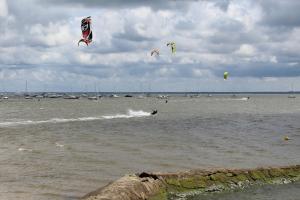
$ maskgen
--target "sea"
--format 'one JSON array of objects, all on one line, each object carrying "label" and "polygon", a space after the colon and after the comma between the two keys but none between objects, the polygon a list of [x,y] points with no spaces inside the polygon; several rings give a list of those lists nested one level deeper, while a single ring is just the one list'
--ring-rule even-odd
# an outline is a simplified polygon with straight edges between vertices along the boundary
[{"label": "sea", "polygon": [[[196,96],[182,95],[170,95],[167,102],[164,97],[159,98],[154,93],[150,96],[140,96],[112,98],[104,97],[99,100],[90,100],[85,97],[77,99],[50,98],[36,99],[12,98],[0,100],[0,200],[22,199],[31,200],[74,200],[127,174],[146,172],[175,172],[195,169],[220,168],[248,168],[268,166],[284,166],[300,164],[300,94],[296,95],[297,98],[290,98],[285,94],[239,94],[234,96],[228,95],[200,95]],[[258,199],[284,199],[293,200],[300,199],[300,185],[295,183],[290,185],[267,186],[225,194],[208,195],[197,199],[212,199],[216,200],[239,199],[253,200]],[[159,111],[156,115],[150,115],[153,110]]]}]

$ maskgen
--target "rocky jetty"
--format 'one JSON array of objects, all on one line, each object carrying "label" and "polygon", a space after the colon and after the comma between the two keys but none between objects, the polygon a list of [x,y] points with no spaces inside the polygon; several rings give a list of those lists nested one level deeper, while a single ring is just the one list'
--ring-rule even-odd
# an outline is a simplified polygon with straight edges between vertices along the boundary
[{"label": "rocky jetty", "polygon": [[285,184],[300,180],[300,165],[293,165],[295,166],[279,167],[271,167],[251,169],[224,169],[202,170],[193,170],[185,172],[171,173],[144,173],[124,176],[118,180],[84,196],[82,199],[87,200],[165,200],[174,198],[201,194],[214,192],[229,191],[261,184]]}]

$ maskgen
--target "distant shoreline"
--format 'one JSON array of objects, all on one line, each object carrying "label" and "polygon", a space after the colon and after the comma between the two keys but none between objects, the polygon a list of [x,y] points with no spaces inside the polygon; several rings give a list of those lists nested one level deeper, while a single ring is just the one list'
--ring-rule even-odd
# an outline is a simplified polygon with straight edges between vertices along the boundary
[{"label": "distant shoreline", "polygon": [[[122,91],[112,92],[97,92],[85,91],[87,92],[81,91],[74,92],[68,91],[65,92],[61,91],[54,91],[50,92],[27,92],[27,94],[43,94],[43,93],[50,94],[96,94],[179,94],[177,95],[183,94],[181,95],[188,94],[221,94],[219,95],[225,94],[223,95],[230,94],[228,95],[235,94],[263,94],[261,95],[268,94],[300,94],[300,91],[280,91],[272,92],[268,91],[256,92],[243,92],[239,91],[225,92],[208,92],[210,91],[204,92],[192,92],[194,91],[186,92],[140,92],[130,91],[126,92]],[[7,92],[1,91],[0,94],[26,94],[25,92]]]}]

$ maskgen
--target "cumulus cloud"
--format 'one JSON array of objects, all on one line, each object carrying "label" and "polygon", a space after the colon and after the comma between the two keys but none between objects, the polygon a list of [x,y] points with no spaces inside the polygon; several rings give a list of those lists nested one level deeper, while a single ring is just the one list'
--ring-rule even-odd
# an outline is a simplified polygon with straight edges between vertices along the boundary
[{"label": "cumulus cloud", "polygon": [[[193,80],[211,81],[211,88],[218,85],[224,71],[230,71],[231,79],[238,80],[242,77],[251,80],[257,79],[264,80],[264,77],[276,77],[275,80],[284,79],[288,80],[292,77],[299,77],[300,49],[300,28],[299,15],[300,3],[295,0],[280,1],[262,0],[258,1],[240,0],[162,1],[158,0],[148,1],[130,0],[125,2],[120,0],[109,1],[49,0],[0,0],[0,72],[3,82],[15,80],[14,88],[19,88],[18,83],[22,85],[25,79],[30,79],[37,89],[42,82],[53,88],[67,90],[72,85],[79,89],[84,85],[99,82],[107,89],[111,89],[110,84],[117,84],[124,89],[130,90],[135,81],[152,82],[157,85],[157,89],[168,81],[170,88],[179,90],[186,87],[177,83],[187,84],[192,87]],[[81,38],[80,24],[81,18],[92,15],[93,42],[89,47],[83,46],[77,47],[77,41]],[[175,41],[177,46],[177,53],[173,55],[165,44],[170,41]],[[150,57],[150,51],[154,48],[160,48],[160,57]]]},{"label": "cumulus cloud", "polygon": [[196,0],[176,0],[178,1],[170,0],[163,1],[159,0],[144,1],[136,0],[128,0],[125,2],[121,0],[104,1],[92,0],[87,1],[75,0],[39,0],[43,3],[53,5],[75,6],[76,7],[97,8],[103,8],[114,9],[127,8],[148,7],[156,10],[161,9],[181,9],[186,8],[187,4],[187,3],[195,1]]},{"label": "cumulus cloud", "polygon": [[236,54],[244,56],[252,56],[256,53],[256,49],[251,45],[247,44],[242,44],[238,50],[237,49]]},{"label": "cumulus cloud", "polygon": [[6,17],[8,14],[8,9],[7,5],[6,0],[0,0],[0,17]]}]

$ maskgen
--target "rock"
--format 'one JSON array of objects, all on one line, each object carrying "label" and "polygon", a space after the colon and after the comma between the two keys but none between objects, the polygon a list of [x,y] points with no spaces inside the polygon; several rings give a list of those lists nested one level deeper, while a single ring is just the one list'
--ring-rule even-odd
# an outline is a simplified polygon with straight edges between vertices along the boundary
[{"label": "rock", "polygon": [[106,186],[88,194],[83,197],[84,200],[163,200],[167,200],[171,194],[183,199],[187,196],[191,196],[196,194],[208,192],[208,193],[219,192],[226,190],[233,190],[256,184],[286,184],[300,179],[300,165],[294,165],[294,166],[270,168],[271,167],[252,169],[227,169],[195,170],[185,172],[171,173],[148,173],[144,172],[140,174],[125,176],[114,182]]}]

